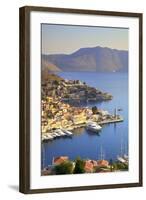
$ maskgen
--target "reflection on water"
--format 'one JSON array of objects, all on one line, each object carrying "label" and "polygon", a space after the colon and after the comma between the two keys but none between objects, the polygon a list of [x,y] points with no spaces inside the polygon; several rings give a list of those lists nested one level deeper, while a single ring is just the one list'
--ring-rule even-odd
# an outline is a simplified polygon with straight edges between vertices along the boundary
[{"label": "reflection on water", "polygon": [[78,135],[83,134],[84,128],[83,127],[81,128],[77,128],[72,131],[75,135]]}]

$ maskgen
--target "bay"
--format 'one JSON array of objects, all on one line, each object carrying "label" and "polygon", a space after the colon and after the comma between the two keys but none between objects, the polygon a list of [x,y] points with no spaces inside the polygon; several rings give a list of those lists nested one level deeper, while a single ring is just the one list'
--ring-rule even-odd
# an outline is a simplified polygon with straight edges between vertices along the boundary
[{"label": "bay", "polygon": [[44,166],[51,165],[53,157],[62,156],[68,156],[72,160],[79,156],[83,159],[87,159],[87,158],[96,160],[101,158],[101,148],[103,153],[102,157],[107,160],[111,159],[116,160],[117,156],[121,154],[128,154],[128,73],[107,73],[85,72],[62,72],[57,74],[65,79],[74,80],[78,80],[85,81],[89,85],[97,88],[102,91],[107,92],[113,95],[113,99],[109,101],[95,102],[89,103],[86,105],[79,105],[82,106],[86,106],[91,107],[96,105],[97,107],[107,111],[114,114],[114,108],[120,108],[123,110],[118,113],[124,117],[124,121],[119,123],[104,125],[100,133],[98,134],[91,134],[83,128],[81,128],[74,130],[75,135],[70,138],[64,137],[66,138],[59,138],[48,142],[42,143],[42,168],[44,164]]}]

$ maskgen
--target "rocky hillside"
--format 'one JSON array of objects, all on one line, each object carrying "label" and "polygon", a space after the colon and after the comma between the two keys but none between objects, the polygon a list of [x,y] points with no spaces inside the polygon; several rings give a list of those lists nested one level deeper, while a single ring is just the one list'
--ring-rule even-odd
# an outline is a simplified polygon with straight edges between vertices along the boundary
[{"label": "rocky hillside", "polygon": [[42,55],[42,68],[48,68],[49,71],[87,71],[108,72],[127,72],[128,70],[128,51],[105,48],[98,46],[97,47],[89,48],[82,48],[71,54],[62,54],[46,55]]}]

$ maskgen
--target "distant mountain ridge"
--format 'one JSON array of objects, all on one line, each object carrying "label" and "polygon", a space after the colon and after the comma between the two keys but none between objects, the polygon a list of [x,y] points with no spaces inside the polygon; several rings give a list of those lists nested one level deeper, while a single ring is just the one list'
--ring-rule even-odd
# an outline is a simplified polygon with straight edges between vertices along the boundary
[{"label": "distant mountain ridge", "polygon": [[97,46],[97,47],[86,48],[82,48],[71,54],[60,54],[46,55],[42,55],[42,68],[44,68],[44,62],[45,64],[45,68],[47,67],[49,71],[87,71],[108,72],[127,72],[128,70],[128,51],[124,50],[111,49],[111,48]]}]

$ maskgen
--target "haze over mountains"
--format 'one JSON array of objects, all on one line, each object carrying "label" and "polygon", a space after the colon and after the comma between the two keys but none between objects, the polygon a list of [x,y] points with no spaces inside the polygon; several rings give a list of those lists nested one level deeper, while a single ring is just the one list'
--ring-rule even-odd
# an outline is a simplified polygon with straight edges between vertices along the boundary
[{"label": "haze over mountains", "polygon": [[42,55],[42,69],[47,69],[52,72],[55,71],[57,72],[62,71],[87,71],[108,72],[128,72],[128,51],[124,50],[119,50],[107,48],[103,48],[103,47],[98,46],[96,47],[86,48],[82,48],[71,54],[60,54],[46,55]]}]

